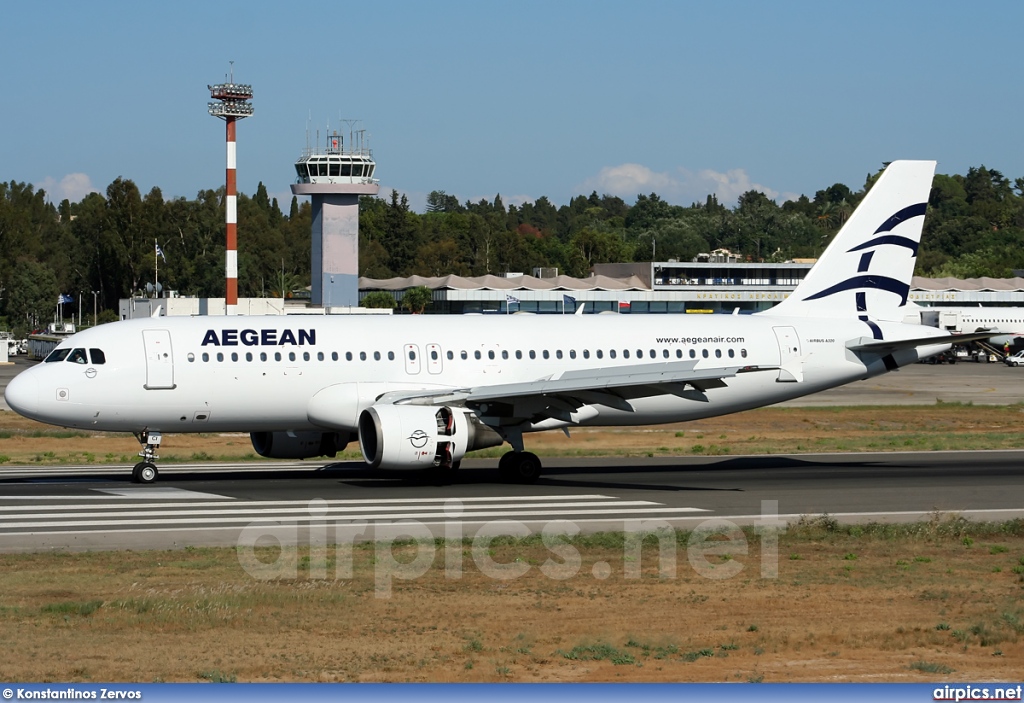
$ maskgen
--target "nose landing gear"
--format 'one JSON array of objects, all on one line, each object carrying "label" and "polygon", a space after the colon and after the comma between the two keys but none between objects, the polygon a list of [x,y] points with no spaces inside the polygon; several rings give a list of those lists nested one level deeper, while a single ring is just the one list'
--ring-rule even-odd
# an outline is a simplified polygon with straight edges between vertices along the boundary
[{"label": "nose landing gear", "polygon": [[134,436],[143,445],[143,449],[138,455],[144,459],[133,467],[132,476],[132,482],[146,484],[152,483],[158,478],[158,469],[154,462],[158,457],[157,452],[162,440],[162,433],[153,431],[143,431]]}]

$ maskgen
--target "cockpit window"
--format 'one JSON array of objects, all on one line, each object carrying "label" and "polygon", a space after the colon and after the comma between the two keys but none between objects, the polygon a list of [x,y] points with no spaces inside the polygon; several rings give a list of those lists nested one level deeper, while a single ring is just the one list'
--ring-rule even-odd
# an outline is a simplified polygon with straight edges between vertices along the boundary
[{"label": "cockpit window", "polygon": [[93,365],[100,365],[105,364],[105,356],[104,352],[100,349],[90,348],[89,353]]},{"label": "cockpit window", "polygon": [[72,363],[87,364],[88,360],[85,349],[75,348],[68,357],[67,361]]},{"label": "cockpit window", "polygon": [[60,349],[55,349],[45,358],[44,363],[59,362],[64,360],[72,350],[69,348],[64,348]]}]

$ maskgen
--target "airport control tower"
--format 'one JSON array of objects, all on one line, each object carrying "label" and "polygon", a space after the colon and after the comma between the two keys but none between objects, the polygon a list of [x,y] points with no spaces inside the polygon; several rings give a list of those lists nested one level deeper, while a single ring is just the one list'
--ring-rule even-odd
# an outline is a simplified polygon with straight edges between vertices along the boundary
[{"label": "airport control tower", "polygon": [[309,195],[312,199],[312,279],[311,301],[314,306],[332,307],[345,306],[358,307],[358,289],[359,195],[378,195],[380,182],[374,178],[375,166],[363,130],[350,132],[348,145],[336,131],[328,137],[326,148],[307,149],[295,163],[298,179],[291,187],[293,195]]}]

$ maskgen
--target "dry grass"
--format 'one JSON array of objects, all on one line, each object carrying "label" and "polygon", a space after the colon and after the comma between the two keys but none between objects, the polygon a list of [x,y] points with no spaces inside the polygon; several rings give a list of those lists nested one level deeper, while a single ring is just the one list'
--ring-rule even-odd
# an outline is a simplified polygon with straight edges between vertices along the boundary
[{"label": "dry grass", "polygon": [[[531,567],[525,576],[504,581],[486,577],[475,567],[469,545],[453,545],[462,555],[463,577],[445,578],[443,545],[395,545],[396,558],[409,560],[418,549],[437,549],[433,567],[422,578],[395,581],[391,599],[375,597],[375,545],[356,546],[352,578],[310,580],[304,552],[298,578],[261,582],[243,572],[232,550],[194,549],[174,552],[0,555],[0,626],[6,650],[0,673],[3,680],[264,681],[856,681],[1012,680],[1024,655],[1024,522],[979,526],[959,521],[884,527],[845,527],[822,519],[782,535],[778,579],[760,577],[760,538],[748,532],[749,553],[709,558],[725,569],[727,560],[743,566],[739,576],[716,581],[697,574],[686,559],[686,535],[679,536],[677,575],[660,574],[653,543],[642,556],[642,578],[624,579],[627,557],[619,535],[594,535],[573,540],[582,562],[577,574],[563,579],[543,575],[539,567],[555,555],[536,539],[491,545],[495,561]],[[611,568],[608,579],[597,578],[602,562]]]},{"label": "dry grass", "polygon": [[[1024,448],[1024,406],[973,406],[943,404],[926,406],[871,407],[765,408],[722,417],[679,424],[629,428],[573,428],[571,440],[557,431],[528,435],[527,448],[543,456],[646,456],[748,454],[851,451],[1011,449]],[[135,463],[139,445],[130,435],[62,430],[28,420],[9,412],[0,411],[0,464],[76,464]],[[248,437],[243,434],[166,435],[161,452],[161,463],[213,460],[257,460]],[[508,448],[497,448],[471,454],[478,457],[497,457]],[[358,445],[353,444],[338,459],[359,459]]]}]

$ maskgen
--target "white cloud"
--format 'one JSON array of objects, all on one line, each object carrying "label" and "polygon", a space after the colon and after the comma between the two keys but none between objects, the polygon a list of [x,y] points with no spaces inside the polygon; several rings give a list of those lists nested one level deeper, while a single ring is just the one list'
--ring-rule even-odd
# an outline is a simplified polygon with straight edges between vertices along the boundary
[{"label": "white cloud", "polygon": [[[707,169],[696,172],[680,167],[674,172],[657,172],[640,164],[627,163],[616,166],[603,167],[597,175],[590,178],[577,187],[577,192],[585,194],[595,191],[599,193],[619,196],[629,202],[639,194],[655,193],[668,202],[683,205],[704,201],[709,194],[715,194],[719,202],[728,206],[734,206],[742,193],[752,190],[761,191],[771,199],[778,200],[781,194],[775,190],[753,181],[744,169],[734,169],[722,172]],[[792,194],[785,194],[784,200]]]},{"label": "white cloud", "polygon": [[59,182],[48,176],[41,183],[35,184],[37,189],[44,190],[52,203],[57,204],[66,199],[73,203],[77,203],[90,193],[100,191],[92,185],[90,177],[83,173],[72,173],[64,176]]}]

